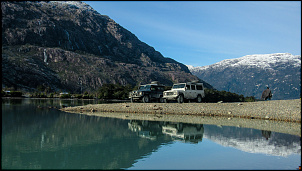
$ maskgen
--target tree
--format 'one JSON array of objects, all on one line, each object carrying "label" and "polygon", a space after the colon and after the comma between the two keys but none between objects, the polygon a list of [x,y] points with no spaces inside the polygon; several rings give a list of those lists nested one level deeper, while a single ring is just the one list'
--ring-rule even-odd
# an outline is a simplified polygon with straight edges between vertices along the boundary
[{"label": "tree", "polygon": [[97,92],[98,96],[98,98],[103,99],[124,99],[128,98],[128,94],[131,90],[132,92],[132,86],[130,85],[123,86],[119,84],[104,84],[103,86],[99,88]]}]

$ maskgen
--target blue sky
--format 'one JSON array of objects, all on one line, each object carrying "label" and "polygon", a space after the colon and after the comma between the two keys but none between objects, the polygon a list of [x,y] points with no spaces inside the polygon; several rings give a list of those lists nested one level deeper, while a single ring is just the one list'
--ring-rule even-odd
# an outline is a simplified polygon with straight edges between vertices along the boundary
[{"label": "blue sky", "polygon": [[294,55],[301,55],[301,1],[82,1],[89,5],[101,14],[108,16],[120,25],[134,34],[142,41],[153,47],[165,57],[169,57],[184,64],[196,66],[203,66],[210,65],[228,59],[238,58],[246,55],[259,54],[284,53],[290,53]]}]

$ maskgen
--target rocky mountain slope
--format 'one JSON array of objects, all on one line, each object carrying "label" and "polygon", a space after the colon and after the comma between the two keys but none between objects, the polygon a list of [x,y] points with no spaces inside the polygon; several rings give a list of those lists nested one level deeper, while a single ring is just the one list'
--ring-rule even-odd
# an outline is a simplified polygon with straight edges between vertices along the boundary
[{"label": "rocky mountain slope", "polygon": [[257,99],[260,99],[262,91],[269,85],[273,95],[272,100],[291,99],[296,99],[301,97],[301,56],[299,55],[295,56],[288,53],[274,53],[276,54],[249,55],[234,59],[223,60],[223,61],[208,66],[198,67],[188,66],[188,67],[192,73],[212,85],[218,90],[223,90],[228,91],[246,96],[253,96]]},{"label": "rocky mountain slope", "polygon": [[[38,86],[48,87],[54,91],[62,91],[79,92],[82,85],[84,91],[93,91],[104,84],[109,83],[118,83],[123,85],[130,84],[134,86],[140,83],[144,84],[156,80],[166,85],[171,85],[175,82],[179,82],[190,81],[198,79],[196,76],[192,75],[186,66],[170,58],[163,57],[161,53],[157,51],[152,47],[141,41],[133,34],[105,15],[101,15],[85,3],[77,1],[19,1],[15,2],[8,1],[1,2],[2,20],[2,87],[13,87],[17,89],[35,90]],[[213,87],[201,80],[209,88]]]}]

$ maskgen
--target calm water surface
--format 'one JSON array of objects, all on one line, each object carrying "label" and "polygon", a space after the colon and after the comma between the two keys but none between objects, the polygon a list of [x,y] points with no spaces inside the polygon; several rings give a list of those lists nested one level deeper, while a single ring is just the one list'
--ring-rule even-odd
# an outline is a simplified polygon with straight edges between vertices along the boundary
[{"label": "calm water surface", "polygon": [[72,106],[99,103],[93,100],[80,100],[40,99],[2,99],[2,169],[134,169],[205,169],[226,170],[242,169],[281,170],[285,169],[296,170],[301,164],[301,138],[298,136],[268,131],[245,128],[199,124],[193,124],[149,121],[126,120],[66,113],[53,108],[61,105]]}]

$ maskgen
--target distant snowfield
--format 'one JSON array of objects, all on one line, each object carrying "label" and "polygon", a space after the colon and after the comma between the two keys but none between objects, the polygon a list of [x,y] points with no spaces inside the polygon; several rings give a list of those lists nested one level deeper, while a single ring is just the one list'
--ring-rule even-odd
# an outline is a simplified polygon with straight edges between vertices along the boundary
[{"label": "distant snowfield", "polygon": [[231,59],[227,59],[217,63],[211,65],[205,66],[200,67],[200,66],[195,67],[191,65],[186,65],[189,69],[191,71],[205,70],[209,68],[218,68],[218,67],[222,69],[229,67],[250,66],[261,68],[266,69],[264,68],[269,68],[281,63],[286,64],[290,62],[292,66],[293,64],[296,68],[301,66],[301,55],[293,55],[289,53],[275,53],[273,54],[261,54],[247,55],[239,58]]}]

